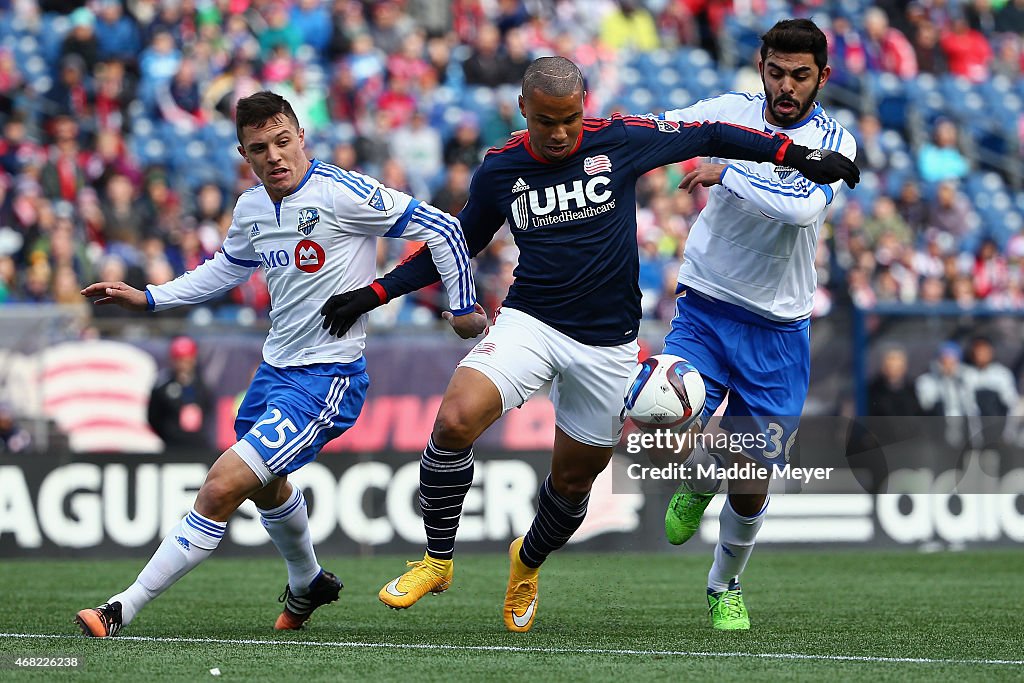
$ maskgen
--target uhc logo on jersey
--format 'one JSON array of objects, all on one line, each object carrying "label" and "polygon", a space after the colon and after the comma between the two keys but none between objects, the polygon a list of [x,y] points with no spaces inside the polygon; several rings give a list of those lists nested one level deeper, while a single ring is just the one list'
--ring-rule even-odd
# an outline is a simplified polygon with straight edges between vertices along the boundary
[{"label": "uhc logo on jersey", "polygon": [[319,214],[317,209],[312,207],[306,207],[298,210],[298,224],[297,229],[302,235],[307,236],[312,232],[315,226],[320,220]]},{"label": "uhc logo on jersey", "polygon": [[294,259],[296,267],[306,273],[314,273],[320,270],[324,266],[326,258],[325,251],[322,246],[315,242],[310,240],[302,240],[295,246]]},{"label": "uhc logo on jersey", "polygon": [[[585,181],[581,179],[537,190],[523,190],[518,180],[512,192],[518,194],[511,204],[513,227],[519,231],[565,222],[590,218],[614,210],[616,202],[608,188],[612,181],[607,175],[594,175]],[[603,154],[585,159],[583,170],[589,174],[601,172],[597,169],[606,166],[610,172],[611,163]]]}]

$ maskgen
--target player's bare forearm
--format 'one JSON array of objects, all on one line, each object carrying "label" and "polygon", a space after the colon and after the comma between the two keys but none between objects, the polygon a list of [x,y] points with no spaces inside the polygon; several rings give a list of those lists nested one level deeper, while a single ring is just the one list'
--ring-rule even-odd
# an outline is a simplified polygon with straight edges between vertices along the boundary
[{"label": "player's bare forearm", "polygon": [[146,311],[148,307],[148,302],[145,292],[130,286],[123,282],[108,282],[93,283],[80,291],[82,295],[93,300],[94,305],[117,305],[123,308],[134,311]]}]

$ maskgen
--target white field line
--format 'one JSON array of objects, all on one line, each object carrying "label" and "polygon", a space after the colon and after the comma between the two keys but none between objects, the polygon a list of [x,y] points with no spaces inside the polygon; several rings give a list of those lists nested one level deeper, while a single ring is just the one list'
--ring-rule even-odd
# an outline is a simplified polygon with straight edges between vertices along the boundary
[{"label": "white field line", "polygon": [[[773,660],[827,661],[846,662],[977,665],[1000,665],[1024,667],[1024,660],[984,659],[955,659],[806,654],[802,653],[762,653],[587,648],[567,648],[489,645],[455,645],[420,643],[388,643],[329,641],[307,641],[128,636],[116,636],[117,641],[144,642],[178,644],[211,644],[310,647],[359,648],[409,650],[505,652],[518,653],[681,657],[704,658],[749,658]],[[0,638],[31,640],[80,640],[83,636],[67,634],[0,633]]]}]

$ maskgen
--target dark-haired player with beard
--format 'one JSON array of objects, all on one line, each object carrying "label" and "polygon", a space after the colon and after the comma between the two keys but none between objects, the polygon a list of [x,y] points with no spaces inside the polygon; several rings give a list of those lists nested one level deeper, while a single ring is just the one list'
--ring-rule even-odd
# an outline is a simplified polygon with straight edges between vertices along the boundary
[{"label": "dark-haired player with beard", "polygon": [[[691,191],[699,185],[711,187],[709,199],[690,232],[678,278],[677,314],[665,341],[665,352],[687,358],[700,372],[708,389],[704,421],[728,398],[720,428],[730,432],[764,436],[765,449],[738,455],[740,463],[750,459],[765,468],[786,466],[807,393],[810,373],[809,322],[816,286],[815,256],[819,234],[840,183],[820,184],[785,164],[742,162],[718,155],[685,176],[680,186]],[[830,150],[852,160],[856,154],[856,140],[814,100],[830,76],[825,35],[808,19],[781,20],[763,36],[759,65],[764,95],[729,93],[660,115],[666,121],[720,120],[768,132],[785,134],[799,144]],[[733,483],[720,515],[719,537],[707,583],[707,596],[713,628],[723,630],[749,629],[749,619],[739,582],[767,508],[769,479]],[[694,535],[704,512],[722,482],[696,477],[683,481],[667,509],[665,527],[670,543],[681,544]],[[686,463],[692,473],[715,462],[727,465],[738,457],[734,454],[709,452],[698,442]]]},{"label": "dark-haired player with beard", "polygon": [[[425,595],[445,591],[452,581],[454,541],[463,503],[473,479],[473,442],[506,411],[521,405],[548,380],[557,417],[551,471],[540,490],[537,514],[528,533],[511,544],[511,568],[502,616],[510,631],[529,631],[537,614],[539,568],[550,553],[562,547],[584,520],[591,485],[608,463],[621,433],[622,390],[638,356],[637,337],[641,315],[635,193],[636,179],[653,168],[697,156],[741,157],[795,166],[819,182],[857,181],[858,171],[851,161],[826,151],[796,146],[785,136],[701,118],[686,123],[628,116],[600,119],[584,117],[584,83],[579,67],[563,57],[542,57],[527,67],[519,102],[528,130],[489,152],[471,182],[469,203],[459,215],[471,251],[478,254],[506,221],[520,251],[515,280],[488,336],[461,361],[446,391],[420,468],[420,501],[428,541],[424,558],[380,590],[380,600],[393,608],[408,608]],[[325,327],[340,334],[365,312],[393,298],[436,282],[438,275],[426,254],[418,255],[368,287],[332,297],[323,308]]]}]

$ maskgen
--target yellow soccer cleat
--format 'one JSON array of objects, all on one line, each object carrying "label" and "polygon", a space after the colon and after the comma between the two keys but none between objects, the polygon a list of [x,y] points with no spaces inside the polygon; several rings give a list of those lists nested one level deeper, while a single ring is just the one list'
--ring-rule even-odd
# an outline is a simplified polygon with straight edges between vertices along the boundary
[{"label": "yellow soccer cleat", "polygon": [[504,622],[507,629],[514,632],[525,632],[531,630],[538,608],[539,569],[526,566],[521,560],[519,554],[525,538],[519,537],[513,541],[509,548],[510,564],[510,574],[504,602],[503,613]]},{"label": "yellow soccer cleat", "polygon": [[381,602],[394,609],[404,609],[410,607],[428,593],[438,594],[448,589],[453,577],[453,560],[438,560],[425,553],[423,560],[406,562],[409,570],[383,587],[377,595]]}]

